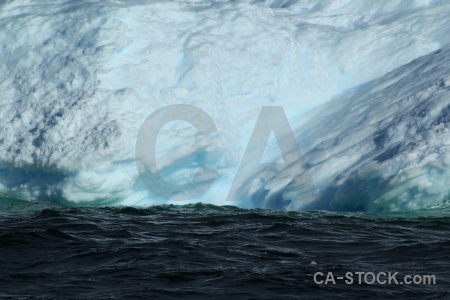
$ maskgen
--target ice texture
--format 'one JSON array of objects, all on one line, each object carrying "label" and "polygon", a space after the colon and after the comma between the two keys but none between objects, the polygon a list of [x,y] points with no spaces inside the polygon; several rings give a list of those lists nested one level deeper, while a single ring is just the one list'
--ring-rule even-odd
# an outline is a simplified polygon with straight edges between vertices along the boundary
[{"label": "ice texture", "polygon": [[[308,122],[296,130],[304,152],[303,159],[306,163],[303,168],[287,168],[285,172],[297,177],[272,197],[267,197],[263,202],[295,210],[310,209],[320,209],[346,211],[371,211],[376,212],[406,210],[437,207],[448,204],[450,196],[450,46],[449,45],[400,67],[354,91],[345,94],[316,109],[308,115]],[[271,181],[286,175],[283,172],[274,177]],[[271,190],[269,181],[264,188]]]},{"label": "ice texture", "polygon": [[[437,195],[446,192],[444,178],[436,181],[430,164],[449,161],[442,143],[438,154],[430,144],[431,138],[422,137],[426,133],[443,143],[447,116],[443,115],[439,133],[431,133],[448,98],[444,98],[445,88],[425,91],[428,86],[446,86],[444,76],[446,48],[440,53],[441,63],[424,56],[426,73],[407,63],[441,48],[450,41],[450,4],[444,1],[249,1],[143,1],[110,1],[17,0],[0,2],[0,188],[5,193],[41,200],[63,199],[70,202],[145,205],[168,203],[150,192],[138,177],[135,160],[136,136],[145,119],[158,108],[173,104],[190,104],[203,109],[215,121],[219,134],[201,140],[187,123],[171,122],[162,129],[158,143],[157,162],[170,182],[189,182],[199,165],[207,165],[217,170],[219,178],[207,194],[192,200],[218,204],[232,204],[247,207],[284,207],[290,209],[304,209],[310,206],[332,209],[406,209],[423,207],[440,201],[424,199],[424,191]],[[235,195],[237,202],[225,203],[226,197],[261,108],[274,105],[283,107],[302,145],[312,183],[307,190],[298,178],[287,186],[282,184],[255,183],[254,192],[260,196],[253,202]],[[353,180],[363,189],[362,170],[384,183],[389,175],[399,181],[398,190],[380,188],[364,203],[347,205],[353,196],[338,188]],[[437,105],[422,112],[422,117],[407,116],[420,101]],[[398,95],[420,90],[422,97],[411,93],[409,98],[426,99],[406,102]],[[419,118],[430,120],[424,132],[415,127]],[[382,155],[385,151],[404,153],[409,148],[411,159],[403,155]],[[374,152],[389,158],[374,160]],[[321,190],[328,186],[330,200]],[[313,110],[328,102],[326,110]],[[408,146],[407,138],[414,139],[415,146]],[[373,113],[364,114],[367,105]],[[403,184],[403,177],[408,178],[409,185]]]}]

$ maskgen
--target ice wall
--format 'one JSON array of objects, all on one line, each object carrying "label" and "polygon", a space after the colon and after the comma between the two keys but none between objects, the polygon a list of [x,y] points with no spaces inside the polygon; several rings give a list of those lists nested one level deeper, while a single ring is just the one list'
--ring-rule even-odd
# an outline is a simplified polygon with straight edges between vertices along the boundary
[{"label": "ice wall", "polygon": [[381,76],[401,65],[439,48],[450,41],[450,4],[440,1],[254,1],[48,1],[17,0],[0,2],[0,108],[0,178],[3,191],[35,199],[65,198],[69,201],[82,202],[103,200],[118,203],[144,205],[166,202],[152,195],[138,180],[134,154],[137,133],[145,118],[157,109],[172,104],[184,103],[200,107],[214,119],[220,134],[211,139],[211,145],[197,144],[195,131],[181,123],[169,124],[161,133],[158,156],[159,165],[176,171],[166,176],[173,181],[187,181],[195,170],[196,153],[203,153],[203,161],[213,165],[220,175],[220,180],[203,198],[194,200],[222,204],[261,108],[265,105],[282,105],[295,128],[301,124],[305,113],[337,95]]}]

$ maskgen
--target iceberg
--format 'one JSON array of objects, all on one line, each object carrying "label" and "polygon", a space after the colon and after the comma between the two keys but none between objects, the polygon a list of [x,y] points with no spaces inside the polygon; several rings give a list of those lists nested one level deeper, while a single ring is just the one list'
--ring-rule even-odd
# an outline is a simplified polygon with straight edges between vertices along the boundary
[{"label": "iceberg", "polygon": [[[138,205],[201,202],[219,205],[232,204],[244,207],[267,207],[293,209],[370,210],[414,209],[439,204],[445,199],[445,167],[435,165],[449,162],[445,153],[446,109],[445,45],[450,42],[450,4],[440,1],[378,1],[369,3],[353,1],[229,0],[116,1],[17,0],[0,2],[0,108],[0,191],[29,199],[85,204]],[[185,201],[168,200],[151,192],[142,181],[136,167],[135,147],[139,131],[146,118],[159,109],[176,103],[199,107],[212,118],[217,128],[216,134],[200,137],[191,124],[181,121],[169,122],[160,129],[156,145],[156,164],[168,182],[182,184],[190,181],[202,165],[214,170],[219,174],[211,188],[201,196]],[[282,106],[304,152],[304,168],[290,168],[268,181],[252,181],[252,171],[248,172],[252,195],[233,195],[237,202],[227,202],[226,198],[260,112],[263,106]],[[277,183],[285,174],[292,175],[293,181]]]}]

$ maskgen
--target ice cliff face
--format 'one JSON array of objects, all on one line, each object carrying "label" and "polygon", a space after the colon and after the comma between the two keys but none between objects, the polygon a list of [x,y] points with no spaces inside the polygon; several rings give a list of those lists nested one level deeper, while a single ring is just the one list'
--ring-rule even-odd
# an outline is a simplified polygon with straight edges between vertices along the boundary
[{"label": "ice cliff face", "polygon": [[[210,139],[211,144],[197,143],[196,131],[183,123],[172,123],[163,128],[158,144],[158,163],[161,168],[180,171],[168,172],[167,178],[173,182],[190,180],[196,164],[209,163],[221,175],[216,183],[204,197],[192,201],[223,203],[262,105],[283,105],[294,129],[303,123],[305,113],[336,96],[387,73],[450,42],[450,5],[441,1],[162,1],[44,1],[0,1],[0,183],[3,191],[35,199],[65,198],[69,201],[82,202],[102,199],[124,204],[146,205],[165,202],[151,194],[138,179],[134,158],[134,150],[138,131],[147,116],[157,109],[172,104],[190,104],[202,108],[215,122],[220,134]],[[324,140],[323,133],[306,125],[296,131],[306,152]],[[335,186],[336,176],[351,178],[349,169],[341,167],[332,172],[318,171],[317,175],[311,175],[317,186]],[[291,202],[289,208],[300,209],[311,200],[297,201],[293,182],[284,193]],[[343,125],[326,134],[346,135],[344,130],[356,129],[355,121],[347,118]],[[380,124],[380,139],[376,147],[380,153],[391,145],[390,130],[383,136]],[[318,168],[317,159],[328,159],[322,152],[314,154],[312,150],[305,156],[311,159],[312,170]],[[346,152],[348,164],[354,164],[362,150],[354,148],[355,153]],[[329,208],[347,207],[340,204],[337,191]],[[345,96],[341,104],[333,104],[335,109],[344,108],[353,96]],[[376,164],[389,169],[392,158]],[[434,83],[435,78],[425,79],[421,86]],[[379,96],[385,106],[393,98]],[[372,119],[385,117],[385,111],[377,110],[381,115]]]},{"label": "ice cliff face", "polygon": [[304,157],[305,164],[303,170],[289,170],[293,173],[298,171],[298,176],[285,189],[278,193],[276,200],[292,209],[316,209],[378,211],[405,210],[434,207],[446,204],[450,198],[450,47],[447,46],[397,69],[355,91],[346,94],[318,108],[309,115],[309,121],[297,130],[305,152]]}]

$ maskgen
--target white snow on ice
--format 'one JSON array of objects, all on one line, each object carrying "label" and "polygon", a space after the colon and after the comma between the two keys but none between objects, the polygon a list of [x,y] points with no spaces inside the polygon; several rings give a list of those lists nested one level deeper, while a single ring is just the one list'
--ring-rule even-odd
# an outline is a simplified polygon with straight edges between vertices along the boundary
[{"label": "white snow on ice", "polygon": [[[172,182],[187,182],[195,172],[199,152],[204,154],[201,163],[207,163],[219,171],[220,177],[206,195],[192,201],[245,206],[265,206],[273,200],[290,209],[303,209],[313,203],[320,203],[330,209],[351,209],[352,205],[341,204],[345,192],[330,192],[333,196],[326,198],[322,188],[338,189],[344,179],[360,180],[363,169],[380,179],[394,176],[390,184],[398,188],[379,195],[375,192],[363,207],[369,210],[418,208],[437,203],[437,199],[429,202],[422,196],[434,192],[438,200],[446,190],[444,176],[439,182],[427,165],[449,160],[443,145],[437,154],[420,130],[412,129],[418,121],[412,116],[414,108],[424,101],[437,104],[424,112],[428,130],[434,130],[433,124],[448,100],[443,97],[445,88],[426,91],[425,86],[439,86],[446,68],[434,59],[419,65],[430,69],[418,71],[415,64],[397,68],[440,48],[450,42],[450,4],[445,1],[316,1],[275,0],[271,1],[146,1],[142,0],[122,1],[0,0],[0,184],[3,191],[34,199],[64,198],[73,202],[108,200],[121,204],[146,205],[167,203],[151,193],[139,180],[135,162],[135,147],[137,134],[146,117],[159,108],[172,104],[190,104],[205,110],[215,122],[220,134],[199,142],[196,132],[182,122],[173,122],[164,127],[158,140],[158,166],[180,171],[167,175]],[[272,183],[265,188],[282,190],[268,194],[277,199],[226,203],[225,199],[261,108],[267,105],[282,105],[296,132],[310,168],[307,177],[315,183],[305,187],[298,178],[286,187]],[[381,153],[407,138],[417,139],[411,153],[378,162],[373,161],[375,150]],[[373,141],[385,126],[389,134],[379,143]],[[407,94],[417,100],[406,102],[399,94]],[[404,199],[396,204],[384,204],[397,197]],[[408,188],[403,183],[403,177],[410,178]],[[328,106],[305,114],[327,102]],[[445,142],[439,132],[434,140]],[[404,195],[408,189],[417,199]],[[446,49],[439,57],[449,56]],[[410,74],[420,74],[420,80]]]},{"label": "white snow on ice", "polygon": [[[270,200],[294,210],[305,209],[314,209],[380,211],[408,210],[443,206],[450,199],[450,114],[450,45],[443,48],[399,68],[353,92],[344,95],[314,110],[309,116],[310,121],[297,129],[304,153],[303,160],[307,165],[302,168],[288,168],[285,173],[298,176]],[[271,190],[269,182],[265,188]],[[276,176],[285,176],[283,172]],[[263,203],[270,199],[269,195]]]}]

